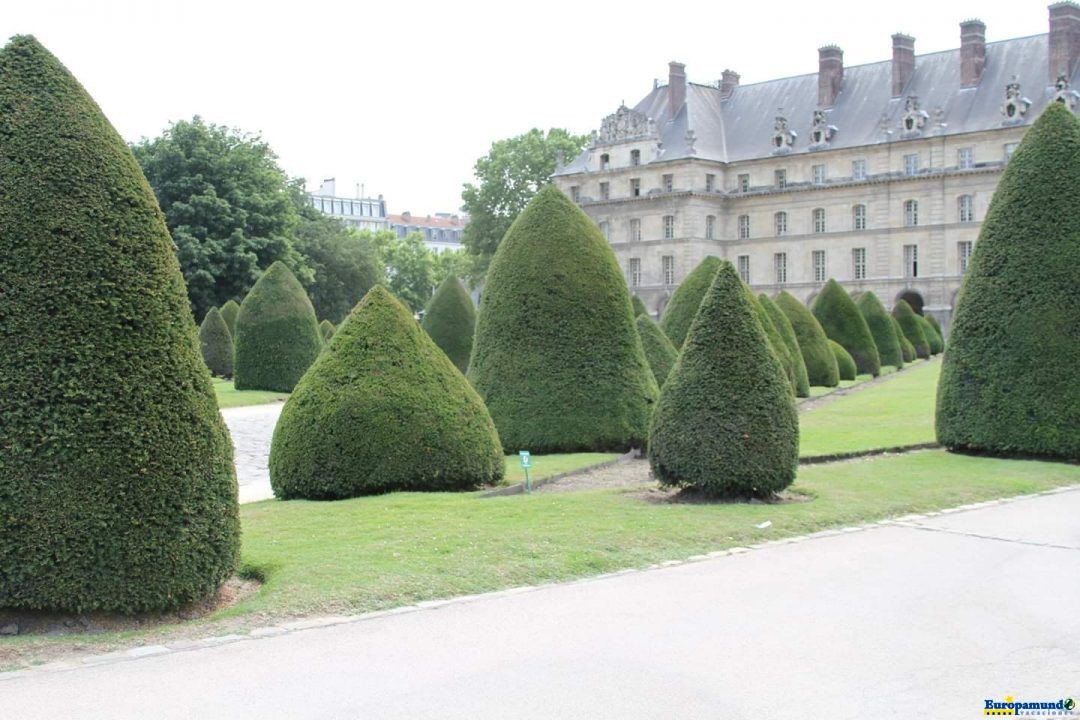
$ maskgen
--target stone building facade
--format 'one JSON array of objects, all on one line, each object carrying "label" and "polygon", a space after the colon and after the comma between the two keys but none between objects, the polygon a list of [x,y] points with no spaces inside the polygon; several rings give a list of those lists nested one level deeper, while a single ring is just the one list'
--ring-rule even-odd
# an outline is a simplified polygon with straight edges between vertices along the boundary
[{"label": "stone building facade", "polygon": [[684,65],[672,62],[667,85],[655,81],[652,91],[632,108],[623,106],[606,118],[583,153],[558,169],[552,179],[594,219],[611,244],[632,289],[658,315],[680,280],[708,254],[730,259],[754,290],[771,294],[786,289],[804,302],[811,302],[826,280],[833,277],[850,290],[873,290],[888,307],[902,297],[923,313],[935,315],[947,329],[960,283],[1000,174],[1024,132],[1049,102],[1061,101],[1077,112],[1079,95],[1073,88],[1080,63],[1080,6],[1069,1],[1049,6],[1049,33],[987,44],[984,24],[976,19],[961,23],[960,49],[916,56],[912,36],[893,35],[891,60],[845,68],[840,47],[820,48],[818,73],[740,86],[738,74],[727,69],[715,84],[687,83]]}]

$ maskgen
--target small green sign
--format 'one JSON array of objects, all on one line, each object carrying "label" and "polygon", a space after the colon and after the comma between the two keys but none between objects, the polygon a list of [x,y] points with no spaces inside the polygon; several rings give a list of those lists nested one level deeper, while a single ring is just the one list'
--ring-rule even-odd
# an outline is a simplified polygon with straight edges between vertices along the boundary
[{"label": "small green sign", "polygon": [[529,451],[521,450],[523,451],[519,451],[520,462],[520,466],[524,469],[530,468],[532,465],[531,460],[531,456]]}]

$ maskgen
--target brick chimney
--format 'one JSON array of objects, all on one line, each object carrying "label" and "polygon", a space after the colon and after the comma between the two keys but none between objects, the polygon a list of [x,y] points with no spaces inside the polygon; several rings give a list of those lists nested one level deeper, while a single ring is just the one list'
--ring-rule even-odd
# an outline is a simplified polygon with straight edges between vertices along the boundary
[{"label": "brick chimney", "polygon": [[1059,75],[1065,73],[1070,80],[1077,69],[1077,62],[1080,57],[1080,6],[1073,2],[1059,2],[1049,6],[1049,79],[1051,85],[1055,83]]},{"label": "brick chimney", "polygon": [[668,88],[669,96],[670,118],[675,118],[681,110],[685,104],[686,96],[686,77],[684,64],[673,61],[669,63],[669,81]]},{"label": "brick chimney", "polygon": [[986,27],[984,23],[976,19],[972,19],[960,23],[961,35],[961,87],[973,87],[978,85],[981,79],[985,64],[985,39]]},{"label": "brick chimney", "polygon": [[900,97],[911,78],[915,67],[914,45],[915,37],[898,33],[892,36],[893,53],[892,64],[892,97]]},{"label": "brick chimney", "polygon": [[833,106],[842,86],[843,72],[843,51],[835,45],[829,45],[819,48],[818,103],[820,107],[825,108]]},{"label": "brick chimney", "polygon": [[722,73],[720,87],[721,97],[726,98],[730,97],[739,84],[740,78],[739,73],[729,69],[725,69]]}]

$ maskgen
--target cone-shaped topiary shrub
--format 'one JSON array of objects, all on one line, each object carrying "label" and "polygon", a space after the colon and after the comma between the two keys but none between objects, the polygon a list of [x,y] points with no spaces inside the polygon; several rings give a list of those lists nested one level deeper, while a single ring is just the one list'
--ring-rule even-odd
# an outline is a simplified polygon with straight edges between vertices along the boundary
[{"label": "cone-shaped topiary shrub", "polygon": [[33,38],[20,35],[0,51],[0,607],[78,612],[97,610],[127,613],[168,609],[209,597],[235,569],[239,544],[237,493],[230,440],[218,409],[172,243],[157,202],[128,147],[68,70]]},{"label": "cone-shaped topiary shrub", "polygon": [[902,368],[904,362],[902,350],[891,317],[874,293],[867,291],[859,294],[855,301],[856,305],[863,317],[870,331],[879,354],[881,364],[894,366],[898,369]]},{"label": "cone-shaped topiary shrub", "polygon": [[440,491],[465,490],[497,482],[504,474],[504,458],[496,429],[482,401],[457,368],[415,321],[410,311],[379,284],[363,298],[286,402],[274,432],[269,460],[270,480],[277,498],[337,499],[393,491]]},{"label": "cone-shaped topiary shrub", "polygon": [[470,295],[464,285],[455,277],[450,275],[440,285],[427,305],[422,327],[462,373],[467,372],[471,355],[476,321],[476,311]]},{"label": "cone-shaped topiary shrub", "polygon": [[844,347],[835,341],[830,339],[828,342],[836,360],[840,380],[855,380],[858,373],[854,360]]},{"label": "cone-shaped topiary shrub", "polygon": [[828,339],[820,324],[810,311],[794,297],[785,291],[781,291],[775,299],[776,305],[786,316],[791,324],[803,357],[810,386],[834,387],[840,382],[835,357],[828,344]]},{"label": "cone-shaped topiary shrub", "polygon": [[230,332],[230,336],[235,338],[236,327],[236,320],[240,310],[240,305],[234,300],[229,299],[221,308],[220,312]]},{"label": "cone-shaped topiary shrub", "polygon": [[896,336],[902,350],[903,362],[908,363],[913,362],[918,358],[914,347],[910,341],[906,338],[900,325],[894,316],[890,316]]},{"label": "cone-shaped topiary shrub", "polygon": [[765,497],[792,484],[798,463],[798,420],[793,393],[754,309],[753,297],[729,262],[723,261],[691,327],[678,360],[663,389],[652,423],[648,452],[653,473],[663,484],[692,487],[712,496]]},{"label": "cone-shaped topiary shrub", "polygon": [[788,353],[782,338],[772,322],[769,316],[757,299],[751,292],[750,297],[758,320],[766,334],[770,346],[779,360],[793,392],[795,391],[796,379],[794,364]]},{"label": "cone-shaped topiary shrub", "polygon": [[687,275],[673,293],[664,311],[660,325],[677,349],[681,346],[692,322],[702,299],[711,285],[714,276],[721,262],[719,258],[708,255],[696,268]]},{"label": "cone-shaped topiary shrub", "polygon": [[549,185],[538,193],[511,226],[492,259],[477,324],[469,376],[490,411],[505,447],[542,452],[625,450],[643,446],[658,390],[636,330],[626,283],[611,249],[592,220],[559,190]]},{"label": "cone-shaped topiary shrub", "polygon": [[213,375],[223,378],[231,378],[233,371],[233,344],[231,334],[218,308],[212,308],[205,317],[199,329],[199,336],[203,360]]},{"label": "cone-shaped topiary shrub", "polygon": [[862,314],[849,295],[835,280],[830,279],[815,299],[812,310],[828,337],[842,345],[850,354],[855,362],[858,372],[878,376],[880,372],[881,360],[872,334]]},{"label": "cone-shaped topiary shrub", "polygon": [[892,312],[893,317],[897,320],[903,334],[913,346],[917,357],[924,359],[930,357],[930,347],[919,317],[905,300],[900,299],[896,303]]},{"label": "cone-shaped topiary shrub", "polygon": [[944,344],[944,337],[942,329],[940,324],[936,317],[932,315],[924,315],[925,318],[928,322],[934,329]]},{"label": "cone-shaped topiary shrub", "polygon": [[920,316],[916,316],[921,324],[930,349],[930,355],[936,355],[944,351],[944,344],[941,337],[934,328],[932,324],[928,322],[925,316]]},{"label": "cone-shaped topiary shrub", "polygon": [[662,386],[668,376],[678,357],[678,352],[656,322],[646,314],[637,315],[635,323],[642,342],[645,354],[658,386]]},{"label": "cone-shaped topiary shrub", "polygon": [[1020,453],[1071,459],[1080,459],[1080,286],[1075,273],[1080,264],[1080,124],[1065,104],[1051,103],[1027,133],[1002,174],[985,219],[957,303],[939,383],[936,421],[938,441],[951,448],[1000,453]]},{"label": "cone-shaped topiary shrub", "polygon": [[633,312],[635,317],[643,315],[651,316],[641,298],[634,294],[631,298]]},{"label": "cone-shaped topiary shrub", "polygon": [[784,343],[792,363],[795,374],[795,392],[797,397],[810,397],[809,382],[806,366],[793,327],[787,317],[779,308],[772,299],[763,293],[758,296],[758,301],[769,317]]},{"label": "cone-shaped topiary shrub", "polygon": [[300,283],[286,265],[277,260],[264,272],[244,299],[237,320],[234,367],[236,389],[290,392],[321,351],[324,341],[312,304]]},{"label": "cone-shaped topiary shrub", "polygon": [[325,343],[329,343],[336,331],[335,325],[327,319],[323,319],[319,324],[319,328]]}]

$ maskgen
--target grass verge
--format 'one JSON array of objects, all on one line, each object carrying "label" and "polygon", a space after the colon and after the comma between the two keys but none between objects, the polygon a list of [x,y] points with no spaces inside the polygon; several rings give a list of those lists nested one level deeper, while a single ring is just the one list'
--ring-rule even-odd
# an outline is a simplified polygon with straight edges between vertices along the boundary
[{"label": "grass verge", "polygon": [[284,401],[289,397],[288,393],[255,390],[241,391],[236,390],[232,381],[215,378],[212,383],[216,394],[219,408],[222,409],[265,404]]}]

